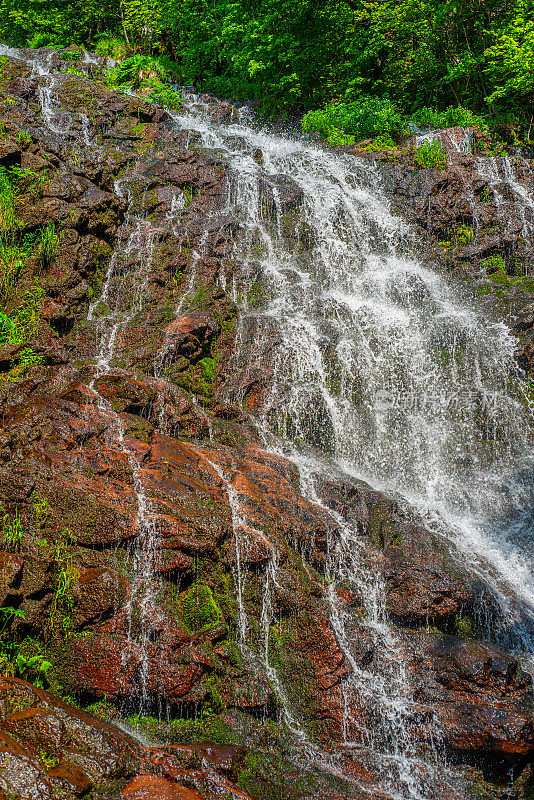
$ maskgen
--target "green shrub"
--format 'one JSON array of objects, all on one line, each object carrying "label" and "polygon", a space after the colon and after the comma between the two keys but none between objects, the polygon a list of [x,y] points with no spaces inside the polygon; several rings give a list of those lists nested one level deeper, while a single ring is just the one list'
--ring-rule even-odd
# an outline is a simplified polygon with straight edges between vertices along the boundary
[{"label": "green shrub", "polygon": [[148,97],[149,100],[172,110],[180,110],[182,107],[182,98],[180,93],[175,91],[169,85],[158,84],[153,87]]},{"label": "green shrub", "polygon": [[82,57],[82,52],[77,50],[69,50],[61,52],[60,56],[62,60],[77,62],[81,61]]},{"label": "green shrub", "polygon": [[394,140],[400,138],[407,133],[407,127],[403,117],[390,100],[368,97],[362,97],[358,101],[350,103],[332,103],[320,110],[308,112],[302,119],[302,130],[306,132],[318,131],[325,140],[329,135],[331,130],[335,128],[347,135],[354,136],[356,141],[385,135]]},{"label": "green shrub", "polygon": [[372,140],[370,143],[362,147],[362,149],[368,152],[378,152],[386,150],[397,150],[398,147],[389,135],[381,135]]},{"label": "green shrub", "polygon": [[425,142],[418,147],[415,152],[415,161],[417,165],[423,168],[428,168],[441,169],[446,167],[448,162],[447,152],[440,142],[435,141],[433,142]]},{"label": "green shrub", "polygon": [[165,81],[178,74],[178,65],[166,56],[156,57],[138,54],[124,59],[116,68],[106,71],[106,82],[111,86],[130,86],[137,88],[145,81]]},{"label": "green shrub", "polygon": [[103,34],[99,36],[95,49],[96,56],[112,58],[116,60],[121,60],[127,57],[128,50],[128,46],[126,42],[123,38],[113,35],[107,34]]},{"label": "green shrub", "polygon": [[333,147],[338,146],[344,146],[351,145],[355,143],[355,136],[346,134],[343,131],[335,127],[329,129],[326,141],[328,145]]},{"label": "green shrub", "polygon": [[488,126],[483,117],[475,114],[469,109],[460,106],[456,107],[450,107],[443,111],[439,112],[426,107],[419,110],[410,117],[410,121],[421,127],[438,128],[461,127],[476,127],[483,132],[488,131]]}]

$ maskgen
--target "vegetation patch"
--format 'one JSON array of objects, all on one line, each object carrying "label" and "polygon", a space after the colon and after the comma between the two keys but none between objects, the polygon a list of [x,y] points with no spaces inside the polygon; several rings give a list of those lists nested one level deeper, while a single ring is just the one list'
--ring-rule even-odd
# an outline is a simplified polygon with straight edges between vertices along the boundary
[{"label": "vegetation patch", "polygon": [[446,168],[448,161],[448,157],[446,149],[437,141],[427,142],[422,144],[416,149],[414,157],[416,163],[419,167],[423,168],[442,169]]},{"label": "vegetation patch", "polygon": [[209,586],[201,583],[196,583],[190,588],[182,602],[182,615],[184,623],[191,632],[197,632],[220,622],[223,620],[223,615],[221,610],[215,600],[212,591]]}]

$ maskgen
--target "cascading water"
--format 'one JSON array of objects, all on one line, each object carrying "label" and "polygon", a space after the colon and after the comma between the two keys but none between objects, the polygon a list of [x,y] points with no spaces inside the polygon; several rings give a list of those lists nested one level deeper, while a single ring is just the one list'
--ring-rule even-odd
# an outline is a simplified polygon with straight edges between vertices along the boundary
[{"label": "cascading water", "polygon": [[[489,158],[477,158],[477,169],[480,175],[486,179],[493,192],[493,198],[497,208],[501,209],[511,195],[520,211],[522,222],[522,235],[527,238],[531,238],[534,230],[534,199],[517,179],[514,168],[514,159],[508,156],[496,156]],[[534,178],[531,171],[530,179]]]},{"label": "cascading water", "polygon": [[[157,233],[147,220],[128,215],[119,235],[118,245],[110,262],[101,295],[89,308],[88,320],[96,324],[97,349],[96,354],[96,373],[89,387],[95,391],[99,407],[110,414],[112,423],[109,430],[112,445],[118,445],[131,469],[137,506],[136,526],[138,533],[131,546],[131,562],[132,580],[127,608],[128,622],[128,640],[123,656],[123,665],[127,670],[129,659],[133,657],[140,665],[138,678],[139,688],[138,702],[141,709],[148,701],[149,660],[148,656],[155,613],[155,597],[159,587],[154,572],[154,544],[155,528],[151,515],[150,503],[146,496],[140,474],[140,462],[135,452],[128,448],[125,439],[125,424],[109,403],[98,391],[98,380],[112,372],[116,345],[121,332],[142,308],[143,297],[149,275]],[[116,193],[122,196],[122,186],[118,182],[115,186]],[[134,618],[138,629],[133,635]]]},{"label": "cascading water", "polygon": [[[239,273],[226,282],[226,289],[243,309],[236,350],[229,371],[239,373],[241,379],[228,385],[228,401],[242,404],[247,377],[270,371],[269,387],[254,414],[268,444],[291,457],[309,476],[310,450],[314,452],[312,474],[306,482],[311,500],[322,502],[313,488],[313,477],[334,468],[403,499],[419,510],[432,528],[451,540],[470,567],[493,591],[500,606],[500,634],[510,629],[508,644],[524,651],[530,649],[534,593],[528,554],[519,543],[518,529],[525,531],[531,503],[532,441],[529,409],[514,358],[514,341],[504,326],[486,320],[437,274],[422,267],[412,255],[417,245],[409,229],[389,209],[375,168],[350,156],[330,154],[307,144],[269,135],[239,125],[223,127],[198,118],[199,104],[194,115],[174,115],[178,126],[202,132],[205,146],[226,154],[232,175],[231,207],[241,215],[241,235],[236,249],[241,260]],[[425,797],[419,761],[404,721],[410,712],[409,685],[402,668],[402,648],[387,624],[379,585],[363,572],[357,556],[357,535],[340,521],[340,541],[331,548],[329,571],[333,585],[348,575],[368,600],[367,620],[386,680],[377,682],[375,673],[353,664],[355,690],[378,702],[381,731],[376,743],[394,742],[389,754],[396,778],[386,778],[383,785],[393,797]],[[332,624],[351,664],[350,643],[331,587]],[[281,193],[289,175],[294,200],[285,206]],[[440,732],[428,730],[430,743]]]},{"label": "cascading water", "polygon": [[[484,320],[437,275],[413,259],[414,239],[408,228],[389,211],[375,168],[350,156],[330,154],[305,143],[268,135],[243,125],[217,126],[195,114],[174,116],[176,125],[202,134],[205,146],[226,154],[232,179],[228,210],[240,215],[239,271],[220,281],[242,310],[237,349],[229,371],[241,375],[234,385],[247,385],[246,377],[268,369],[267,389],[255,414],[267,444],[291,457],[300,466],[302,491],[318,506],[323,503],[315,478],[336,469],[401,498],[419,510],[436,530],[451,539],[472,568],[493,590],[501,608],[501,633],[512,627],[508,644],[530,650],[534,589],[524,544],[530,522],[532,461],[529,411],[513,356],[514,342],[504,327]],[[339,531],[329,544],[326,579],[332,627],[352,673],[346,681],[345,745],[370,749],[385,760],[382,788],[388,797],[425,799],[432,795],[431,774],[440,758],[433,744],[438,732],[427,726],[431,756],[422,762],[407,725],[413,710],[402,645],[386,622],[382,585],[359,558],[358,532],[327,508]],[[136,604],[142,613],[141,636],[130,634],[129,645],[141,662],[140,695],[146,701],[147,668],[155,591],[151,515],[140,478],[140,464],[125,444],[125,427],[98,390],[98,379],[110,374],[122,331],[141,309],[157,231],[145,219],[128,218],[101,295],[88,312],[97,329],[96,375],[91,385],[99,405],[111,418],[110,435],[123,452],[133,473],[139,533],[133,549],[130,612]],[[258,655],[283,708],[286,723],[311,761],[326,767],[290,710],[283,686],[269,658],[269,630],[273,615],[272,593],[279,577],[276,547],[266,570],[261,619],[263,638]],[[372,665],[354,659],[350,630],[336,590],[340,580],[352,584],[364,602],[363,627],[368,630]],[[246,541],[247,522],[228,474],[211,464],[227,487],[236,542],[240,641],[246,647],[247,623],[242,597],[244,578],[239,554]],[[378,729],[372,734],[350,716],[355,700],[374,710]],[[54,117],[52,85],[41,96],[43,113],[51,130],[61,134]],[[228,401],[239,405],[246,397],[228,381]],[[187,293],[193,289],[202,242],[193,258]],[[156,378],[165,362],[166,342],[155,363]],[[514,190],[529,205],[529,196],[521,186]],[[175,310],[178,317],[185,302],[183,297]]]}]

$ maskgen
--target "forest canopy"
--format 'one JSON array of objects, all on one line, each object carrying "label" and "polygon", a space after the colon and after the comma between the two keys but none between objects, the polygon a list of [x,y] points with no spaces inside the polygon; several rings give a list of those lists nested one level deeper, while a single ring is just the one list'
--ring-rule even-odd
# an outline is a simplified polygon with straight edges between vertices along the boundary
[{"label": "forest canopy", "polygon": [[510,142],[524,141],[533,134],[534,92],[534,0],[303,0],[121,0],[0,0],[0,40],[13,46],[62,47],[77,44],[115,58],[145,56],[160,64],[170,82],[191,85],[222,97],[256,100],[267,113],[332,109],[340,104],[347,109],[371,105],[413,118],[459,108],[469,109]]}]

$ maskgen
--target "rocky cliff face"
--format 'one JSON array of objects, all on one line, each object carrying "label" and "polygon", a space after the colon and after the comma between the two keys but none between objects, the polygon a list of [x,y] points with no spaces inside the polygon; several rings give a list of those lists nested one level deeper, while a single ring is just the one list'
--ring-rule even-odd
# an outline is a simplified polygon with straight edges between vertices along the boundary
[{"label": "rocky cliff face", "polygon": [[[54,245],[46,256],[31,247],[7,300],[6,311],[15,315],[36,284],[43,290],[30,342],[3,340],[1,350],[0,500],[4,510],[0,581],[4,642],[12,642],[21,660],[16,668],[5,657],[4,670],[36,681],[38,664],[51,662],[39,675],[49,692],[7,677],[0,687],[0,792],[6,798],[112,797],[124,790],[123,797],[388,798],[409,790],[381,759],[400,729],[435,798],[528,797],[528,763],[534,748],[530,680],[518,660],[483,640],[492,599],[439,536],[399,502],[335,471],[322,483],[320,504],[306,498],[294,463],[269,449],[249,413],[261,404],[271,368],[266,340],[262,368],[243,374],[236,369],[238,306],[224,289],[247,267],[240,257],[240,209],[229,212],[231,187],[226,159],[156,105],[105,89],[98,60],[78,64],[81,75],[69,74],[71,62],[47,51],[4,56],[0,65],[0,164],[16,178],[17,240],[53,227]],[[531,217],[520,218],[503,182],[482,179],[474,157],[460,154],[447,171],[418,171],[407,163],[384,167],[392,193],[438,243],[431,253],[490,289],[483,302],[498,302],[479,261],[502,252],[508,267],[518,259],[527,267],[531,253],[522,235]],[[341,564],[345,547],[358,550],[370,597],[379,585],[388,625],[394,630],[406,681],[392,692],[408,692],[401,728],[394,708],[378,709],[372,698],[377,681],[398,681],[365,618],[366,597],[349,582],[332,581],[333,553]],[[306,229],[291,216],[303,199],[290,180],[274,185],[266,178],[260,201],[265,220],[281,209],[288,236],[306,245]],[[528,287],[507,272],[506,302],[523,337],[519,361],[530,364]],[[110,724],[125,717],[160,744],[144,747]],[[203,114],[231,122],[236,110],[206,98]],[[436,746],[448,755],[448,770],[427,770]],[[458,240],[458,226],[475,226],[480,232],[475,243]],[[530,167],[520,159],[513,171],[518,184]],[[242,406],[228,404],[233,391],[246,399]],[[73,700],[100,718],[53,697]],[[358,535],[347,544],[346,525]]]}]

